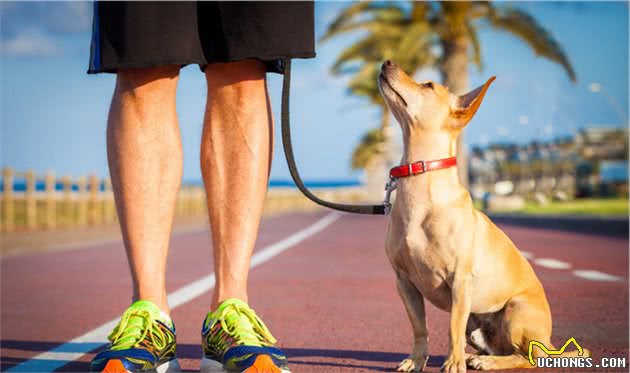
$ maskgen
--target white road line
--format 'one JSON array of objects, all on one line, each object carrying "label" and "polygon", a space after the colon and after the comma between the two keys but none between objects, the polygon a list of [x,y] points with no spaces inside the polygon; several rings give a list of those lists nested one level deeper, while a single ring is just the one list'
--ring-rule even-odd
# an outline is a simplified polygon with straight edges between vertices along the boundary
[{"label": "white road line", "polygon": [[[80,358],[87,353],[106,343],[107,336],[120,320],[116,318],[84,334],[46,352],[42,353],[7,370],[14,372],[51,372],[71,362]],[[263,248],[253,255],[251,261],[251,269],[269,260],[311,236],[321,231],[341,217],[340,213],[333,212],[325,216],[309,226],[291,235],[280,241]],[[215,275],[212,273],[177,290],[168,296],[169,306],[173,309],[190,301],[214,287],[215,283]]]},{"label": "white road line", "polygon": [[532,259],[534,255],[530,252],[526,251],[522,251],[522,249],[520,252],[522,256],[528,259]]},{"label": "white road line", "polygon": [[533,260],[534,263],[540,266],[552,269],[567,269],[571,267],[571,264],[558,260],[550,258],[538,258]]},{"label": "white road line", "polygon": [[624,281],[621,277],[616,276],[605,273],[595,270],[574,270],[573,273],[575,276],[589,280],[596,281]]}]

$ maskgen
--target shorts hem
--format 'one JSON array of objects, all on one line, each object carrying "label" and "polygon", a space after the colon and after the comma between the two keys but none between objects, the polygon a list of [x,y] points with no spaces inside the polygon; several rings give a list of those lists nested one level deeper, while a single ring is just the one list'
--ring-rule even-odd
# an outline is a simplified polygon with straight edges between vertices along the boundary
[{"label": "shorts hem", "polygon": [[[111,73],[117,73],[117,70],[123,68],[147,68],[172,65],[178,65],[182,68],[188,65],[196,64],[200,67],[201,71],[205,71],[205,69],[209,64],[216,63],[225,63],[234,62],[251,59],[256,59],[266,63],[288,58],[291,59],[297,58],[306,59],[317,57],[315,52],[303,52],[301,53],[294,53],[289,56],[285,55],[273,55],[236,57],[223,59],[216,59],[209,61],[205,60],[201,61],[190,60],[184,61],[145,62],[123,62],[100,66],[99,68],[89,68],[87,71],[88,74]],[[267,72],[283,74],[283,70],[270,68],[268,63]]]}]

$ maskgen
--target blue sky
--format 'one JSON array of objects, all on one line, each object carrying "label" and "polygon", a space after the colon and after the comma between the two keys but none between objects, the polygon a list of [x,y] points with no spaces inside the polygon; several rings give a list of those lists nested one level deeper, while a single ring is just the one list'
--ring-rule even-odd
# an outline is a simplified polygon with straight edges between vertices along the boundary
[{"label": "blue sky", "polygon": [[[22,170],[31,168],[39,172],[54,168],[58,174],[83,175],[93,172],[103,176],[107,174],[105,139],[106,116],[116,77],[110,74],[87,76],[91,21],[91,3],[73,2],[0,2],[1,26],[0,44],[1,114],[1,139],[0,164]],[[510,4],[528,11],[563,45],[577,72],[578,82],[574,85],[559,66],[540,58],[513,36],[485,28],[480,34],[483,53],[484,70],[471,69],[471,85],[476,86],[492,75],[498,76],[476,117],[466,130],[468,146],[493,142],[543,140],[570,134],[585,126],[622,126],[628,115],[628,3],[581,2],[576,3],[526,2]],[[329,68],[336,55],[359,35],[347,35],[317,46],[317,59],[294,61],[292,100],[292,116],[295,152],[305,179],[337,179],[358,178],[360,174],[349,169],[351,151],[365,131],[379,125],[378,111],[360,99],[346,95],[344,88],[345,78],[335,78],[329,74]],[[178,94],[178,111],[184,147],[184,180],[200,180],[198,155],[205,98],[205,80],[195,65],[182,69]],[[271,178],[289,179],[279,137],[280,75],[269,74],[269,83],[276,120],[276,149]],[[347,3],[317,2],[316,7],[316,35],[320,36],[328,24]],[[418,79],[437,79],[436,71],[426,70],[418,74]],[[604,92],[594,94],[587,89],[592,82],[600,83]]]}]

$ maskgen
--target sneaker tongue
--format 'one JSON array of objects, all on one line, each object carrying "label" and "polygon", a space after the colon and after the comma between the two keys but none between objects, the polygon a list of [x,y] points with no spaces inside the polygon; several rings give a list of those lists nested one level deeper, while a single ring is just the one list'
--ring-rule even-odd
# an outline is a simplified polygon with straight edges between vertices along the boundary
[{"label": "sneaker tongue", "polygon": [[228,299],[224,301],[220,304],[218,308],[218,309],[214,312],[219,313],[224,309],[230,305],[234,305],[241,308],[249,308],[249,306],[244,302],[238,299],[232,298],[233,299]]},{"label": "sneaker tongue", "polygon": [[253,326],[248,318],[244,315],[240,315],[236,312],[231,312],[227,314],[225,318],[228,323],[237,323],[243,328],[249,329],[253,329]]},{"label": "sneaker tongue", "polygon": [[146,311],[152,316],[152,318],[160,321],[171,327],[172,327],[172,321],[167,317],[165,313],[161,311],[159,307],[152,302],[144,300],[140,300],[135,302],[129,307],[130,309]]},{"label": "sneaker tongue", "polygon": [[143,310],[148,312],[153,316],[157,316],[161,313],[159,307],[152,302],[144,300],[139,300],[135,302],[129,307],[130,309]]},{"label": "sneaker tongue", "polygon": [[[259,345],[260,343],[255,333],[253,324],[247,316],[235,310],[227,312],[224,316],[224,319],[227,324],[234,325],[239,325],[236,329],[243,341],[251,345]],[[225,301],[221,304],[216,312],[218,313],[224,310],[227,306],[232,305],[238,306],[240,308],[249,309],[248,305],[244,302],[237,299],[231,299]]]},{"label": "sneaker tongue", "polygon": [[[225,316],[225,321],[229,323],[237,323],[243,327],[245,327],[248,329],[253,330],[253,326],[251,322],[247,316],[238,312],[234,311],[232,312],[228,312]],[[249,306],[244,302],[238,299],[228,299],[221,304],[216,312],[217,314],[224,310],[227,306],[234,305],[238,308],[245,309],[249,309]]]}]

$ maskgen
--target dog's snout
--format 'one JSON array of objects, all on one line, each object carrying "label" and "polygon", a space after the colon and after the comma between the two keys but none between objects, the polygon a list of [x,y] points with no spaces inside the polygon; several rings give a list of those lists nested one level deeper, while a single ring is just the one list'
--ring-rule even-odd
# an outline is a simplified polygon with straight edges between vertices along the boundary
[{"label": "dog's snout", "polygon": [[393,67],[395,65],[392,61],[388,59],[389,60],[387,60],[383,63],[382,68],[383,70],[386,69]]}]

